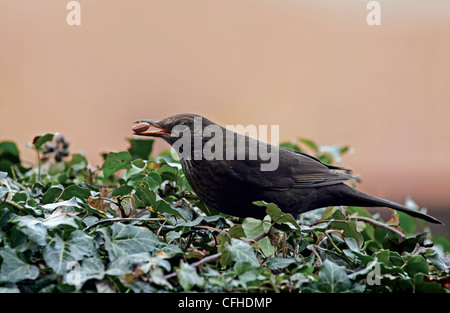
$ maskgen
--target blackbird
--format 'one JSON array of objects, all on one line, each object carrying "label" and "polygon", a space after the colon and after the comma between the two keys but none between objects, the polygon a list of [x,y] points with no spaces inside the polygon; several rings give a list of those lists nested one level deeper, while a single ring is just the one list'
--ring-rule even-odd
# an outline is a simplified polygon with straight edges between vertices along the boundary
[{"label": "blackbird", "polygon": [[178,153],[183,170],[190,185],[197,195],[209,206],[225,214],[241,217],[263,218],[266,214],[264,208],[253,204],[254,201],[263,201],[276,204],[285,212],[296,216],[302,213],[323,207],[332,206],[388,207],[432,223],[443,224],[434,217],[411,209],[403,205],[358,191],[343,182],[358,178],[350,174],[351,170],[342,167],[326,164],[314,157],[301,152],[268,144],[222,127],[199,115],[193,114],[177,114],[159,121],[151,120],[137,120],[132,128],[136,135],[162,138],[172,146]]}]

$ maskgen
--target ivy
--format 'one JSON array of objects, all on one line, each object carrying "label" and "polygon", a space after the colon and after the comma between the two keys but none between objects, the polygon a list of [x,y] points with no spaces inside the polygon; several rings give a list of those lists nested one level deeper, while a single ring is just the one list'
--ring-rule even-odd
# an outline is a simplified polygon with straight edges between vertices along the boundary
[{"label": "ivy", "polygon": [[[120,292],[297,292],[305,293],[449,292],[450,241],[445,235],[432,236],[427,225],[400,212],[393,211],[390,220],[386,221],[363,208],[349,207],[331,207],[308,212],[297,217],[284,213],[274,203],[254,202],[265,210],[266,216],[261,220],[252,218],[238,219],[224,215],[205,206],[191,189],[179,163],[167,150],[156,156],[152,155],[153,140],[129,139],[131,146],[127,151],[105,153],[103,165],[95,169],[82,154],[69,154],[67,141],[60,134],[44,134],[35,138],[29,147],[36,151],[39,163],[31,168],[23,168],[18,147],[11,141],[0,142],[0,292],[100,292],[104,290]],[[308,139],[299,138],[282,146],[309,153],[326,162],[339,161],[349,147],[323,147]],[[409,198],[406,205],[416,209],[421,208]]]}]

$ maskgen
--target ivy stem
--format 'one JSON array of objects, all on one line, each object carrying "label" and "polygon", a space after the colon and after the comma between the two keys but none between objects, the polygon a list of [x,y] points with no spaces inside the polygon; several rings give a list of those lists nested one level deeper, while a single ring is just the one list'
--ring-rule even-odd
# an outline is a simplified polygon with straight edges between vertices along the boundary
[{"label": "ivy stem", "polygon": [[168,220],[165,218],[135,218],[126,217],[122,218],[113,218],[100,220],[89,226],[84,229],[83,230],[83,231],[87,231],[87,230],[100,224],[108,222],[123,221],[155,221]]},{"label": "ivy stem", "polygon": [[38,174],[37,181],[40,182],[41,182],[41,169],[42,163],[39,149],[36,146],[35,149],[37,154],[38,162]]},{"label": "ivy stem", "polygon": [[[196,262],[189,264],[191,266],[195,268],[200,266],[201,265],[209,262],[220,258],[222,254],[221,252],[214,254],[206,257]],[[176,277],[179,270],[176,270],[176,271],[165,276],[163,277],[167,280]]]},{"label": "ivy stem", "polygon": [[324,233],[328,238],[333,247],[341,254],[343,254],[342,250],[338,248],[334,242],[331,237],[326,230]]},{"label": "ivy stem", "polygon": [[[220,258],[222,254],[223,253],[219,252],[218,253],[208,256],[196,262],[189,264],[191,266],[195,268],[196,268],[202,265],[211,261],[216,260]],[[269,230],[265,231],[253,238],[248,241],[255,242],[269,235],[270,233],[271,227]],[[176,277],[179,270],[177,270],[174,272],[164,276],[166,280]],[[277,221],[273,222],[276,223],[276,222]]]},{"label": "ivy stem", "polygon": [[2,201],[2,202],[10,205],[17,209],[22,210],[20,211],[24,211],[27,209],[18,204],[13,201],[5,199],[5,200]]},{"label": "ivy stem", "polygon": [[406,237],[403,233],[396,229],[388,225],[369,218],[358,216],[350,216],[350,218],[365,222],[366,222],[376,227],[378,227],[383,228],[395,234],[401,238],[402,240],[406,239]]}]

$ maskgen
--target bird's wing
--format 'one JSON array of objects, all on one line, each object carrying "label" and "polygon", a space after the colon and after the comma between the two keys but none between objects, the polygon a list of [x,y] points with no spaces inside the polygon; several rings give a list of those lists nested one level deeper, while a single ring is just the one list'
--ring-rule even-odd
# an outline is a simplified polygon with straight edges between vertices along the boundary
[{"label": "bird's wing", "polygon": [[[357,178],[348,173],[349,169],[328,165],[323,163],[319,160],[311,156],[288,149],[280,148],[279,161],[278,167],[273,171],[261,171],[261,164],[264,162],[260,160],[238,160],[229,162],[231,174],[237,179],[243,180],[257,187],[276,190],[285,190],[293,188],[302,188],[326,186],[341,183],[353,178]],[[334,169],[347,171],[345,173],[336,171]]]},{"label": "bird's wing", "polygon": [[291,149],[285,148],[287,150],[302,156],[305,157],[307,157],[320,163],[324,165],[330,169],[336,170],[340,170],[344,171],[348,173],[350,173],[353,171],[350,169],[346,168],[329,164],[326,164],[321,161],[318,159],[310,155],[306,154],[302,152]]}]

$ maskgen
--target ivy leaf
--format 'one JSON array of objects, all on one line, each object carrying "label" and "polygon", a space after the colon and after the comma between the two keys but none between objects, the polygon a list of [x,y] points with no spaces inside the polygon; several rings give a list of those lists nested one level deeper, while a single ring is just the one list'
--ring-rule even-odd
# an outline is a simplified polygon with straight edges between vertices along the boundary
[{"label": "ivy leaf", "polygon": [[422,273],[427,274],[429,270],[429,267],[427,262],[425,258],[424,258],[420,255],[415,255],[408,260],[404,268],[407,273],[408,273],[410,277],[414,277],[414,275],[418,273]]},{"label": "ivy leaf", "polygon": [[128,150],[133,160],[138,159],[148,160],[153,146],[154,140],[143,139],[133,138],[128,138],[129,143],[130,142],[131,146]]},{"label": "ivy leaf", "polygon": [[[359,248],[361,248],[364,242],[364,238],[361,233],[357,230],[357,221],[353,219],[352,219],[345,222],[332,222],[331,225],[335,228],[343,231],[344,235],[355,239],[357,243]],[[340,211],[342,210],[337,210],[332,214],[332,218],[335,220],[346,220],[346,219],[345,215]]]},{"label": "ivy leaf", "polygon": [[97,252],[93,238],[78,229],[77,231],[72,232],[68,240],[64,240],[56,234],[44,249],[44,259],[47,265],[51,267],[58,275],[65,275],[70,268],[68,268],[69,262],[82,260],[85,256],[90,257],[96,255]]},{"label": "ivy leaf", "polygon": [[229,252],[230,250],[232,260],[236,262],[246,262],[250,264],[255,267],[259,267],[259,263],[254,252],[253,248],[247,243],[243,241],[238,239],[232,238],[231,241],[231,245],[229,245]]},{"label": "ivy leaf", "polygon": [[297,229],[300,229],[300,227],[295,220],[292,215],[288,213],[284,213],[280,210],[276,204],[272,203],[267,203],[263,201],[255,201],[257,202],[253,202],[254,205],[267,207],[266,208],[266,212],[274,222],[275,220],[277,224],[283,224],[288,223],[290,224]]},{"label": "ivy leaf", "polygon": [[72,212],[68,211],[64,208],[60,207],[54,211],[49,215],[42,221],[44,225],[48,228],[53,228],[62,225],[67,225],[72,227],[76,229],[78,228],[78,225],[76,221],[78,212]]},{"label": "ivy leaf", "polygon": [[177,273],[177,277],[179,281],[185,292],[189,291],[195,286],[203,287],[204,283],[205,283],[203,278],[198,275],[195,268],[186,263],[182,261],[180,263],[180,268]]},{"label": "ivy leaf", "polygon": [[44,193],[44,194],[42,197],[42,203],[47,204],[52,203],[61,195],[64,190],[65,189],[61,186],[55,186],[50,188]]},{"label": "ivy leaf", "polygon": [[34,242],[40,246],[45,246],[46,244],[47,229],[41,220],[32,216],[15,216],[12,221],[18,223],[18,230],[26,235],[28,239]]},{"label": "ivy leaf", "polygon": [[128,257],[135,254],[146,252],[153,252],[158,250],[158,248],[165,245],[157,236],[148,230],[144,230],[137,226],[127,225],[117,222],[110,227],[111,231],[109,235],[109,229],[104,228],[100,230],[105,236],[105,247],[109,254],[110,259],[113,260],[123,257]]},{"label": "ivy leaf", "polygon": [[283,269],[291,265],[292,264],[298,264],[300,261],[300,259],[296,257],[294,258],[284,258],[274,257],[270,257],[266,259],[266,264],[267,268],[272,269]]},{"label": "ivy leaf", "polygon": [[[247,238],[251,239],[270,229],[271,223],[252,218],[245,218],[242,224],[242,227],[244,231]],[[265,256],[269,256],[275,253],[276,249],[270,242],[269,237],[265,237],[256,242],[256,245],[261,248],[261,250]]]},{"label": "ivy leaf", "polygon": [[131,166],[132,157],[128,151],[124,151],[122,152],[110,152],[106,157],[105,162],[103,166],[103,171],[104,179],[105,179],[109,177],[116,172],[122,169],[129,169]]},{"label": "ivy leaf", "polygon": [[34,137],[33,142],[32,142],[36,149],[40,150],[43,144],[45,144],[45,143],[53,140],[55,134],[49,133]]},{"label": "ivy leaf", "polygon": [[278,146],[285,148],[297,151],[301,151],[300,147],[297,147],[299,146],[295,144],[290,142],[283,142]]},{"label": "ivy leaf", "polygon": [[13,249],[7,246],[0,248],[0,255],[3,260],[0,267],[0,281],[14,283],[21,281],[25,279],[31,279],[33,280],[37,278],[39,274],[39,270],[37,266],[28,264],[18,257],[16,250]]},{"label": "ivy leaf", "polygon": [[90,279],[94,279],[99,280],[103,279],[105,274],[105,269],[104,265],[102,261],[99,257],[90,257],[88,258],[84,258],[80,269],[80,283],[81,285],[85,282]]},{"label": "ivy leaf", "polygon": [[6,208],[2,208],[0,211],[0,228],[1,228],[6,225],[7,225],[11,215],[10,211]]},{"label": "ivy leaf", "polygon": [[78,198],[82,200],[89,198],[91,196],[91,192],[87,188],[83,188],[79,186],[74,184],[75,185],[71,185],[66,188],[65,189],[63,194],[60,199],[67,200],[68,200],[74,197]]},{"label": "ivy leaf", "polygon": [[355,284],[350,280],[345,271],[345,267],[339,266],[333,262],[327,259],[323,263],[320,269],[318,277],[318,281],[306,283],[304,286],[303,292],[335,293],[352,292],[362,292],[365,288],[363,285]]},{"label": "ivy leaf", "polygon": [[62,207],[80,207],[75,197],[72,198],[68,200],[55,203],[53,203],[42,205],[42,208],[52,211],[57,208]]},{"label": "ivy leaf", "polygon": [[118,187],[114,189],[111,193],[111,196],[115,197],[118,196],[124,196],[130,194],[133,189],[133,187],[127,185],[123,185],[123,186]]},{"label": "ivy leaf", "polygon": [[10,141],[2,141],[0,144],[0,171],[7,172],[9,176],[12,176],[12,171],[11,167],[14,165],[18,166],[19,170],[24,173],[24,169],[21,165],[20,154],[16,144]]},{"label": "ivy leaf", "polygon": [[317,144],[313,141],[309,139],[303,138],[299,138],[296,140],[301,143],[306,145],[307,146],[315,152],[318,152],[319,148]]}]

